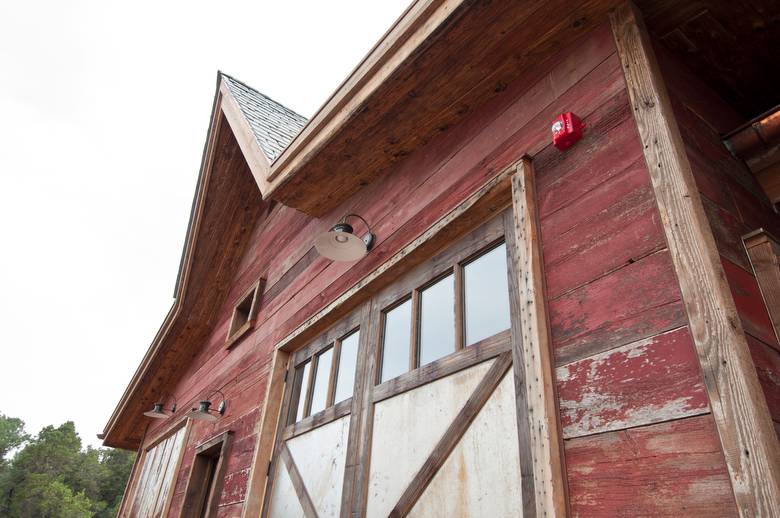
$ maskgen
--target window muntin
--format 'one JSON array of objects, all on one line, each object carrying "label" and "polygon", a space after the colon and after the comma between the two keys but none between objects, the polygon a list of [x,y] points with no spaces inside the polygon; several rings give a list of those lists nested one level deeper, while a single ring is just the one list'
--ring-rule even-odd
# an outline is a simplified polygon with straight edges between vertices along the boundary
[{"label": "window muntin", "polygon": [[467,346],[478,342],[510,327],[509,293],[505,243],[500,245],[486,252],[464,265],[463,269],[464,291],[464,304],[465,342]]},{"label": "window muntin", "polygon": [[416,367],[422,366],[446,355],[455,352],[456,348],[455,312],[456,314],[454,275],[451,273],[419,291],[419,350]]},{"label": "window muntin", "polygon": [[[489,225],[480,239],[466,240],[463,246],[447,251],[408,274],[407,290],[405,294],[402,286],[393,286],[379,302],[387,308],[383,310],[381,350],[377,383],[382,383],[456,352],[466,346],[472,346],[510,328],[509,288],[507,264],[507,249],[497,225]],[[394,295],[396,300],[404,301],[399,303],[387,298]]]},{"label": "window muntin", "polygon": [[409,367],[409,358],[412,318],[412,302],[410,298],[384,313],[381,371],[381,380],[385,381],[408,371]]},{"label": "window muntin", "polygon": [[336,367],[336,378],[333,402],[335,404],[350,398],[353,393],[357,360],[358,347],[360,334],[356,331],[341,340],[339,349],[338,360]]}]

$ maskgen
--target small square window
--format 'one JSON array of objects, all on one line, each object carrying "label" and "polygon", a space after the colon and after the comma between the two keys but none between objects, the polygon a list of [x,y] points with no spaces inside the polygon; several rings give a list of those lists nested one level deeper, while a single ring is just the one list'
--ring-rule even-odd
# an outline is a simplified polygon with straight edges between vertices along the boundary
[{"label": "small square window", "polygon": [[232,315],[225,347],[231,347],[253,327],[259,306],[259,294],[264,283],[262,279],[256,283],[242,296],[234,307]]}]

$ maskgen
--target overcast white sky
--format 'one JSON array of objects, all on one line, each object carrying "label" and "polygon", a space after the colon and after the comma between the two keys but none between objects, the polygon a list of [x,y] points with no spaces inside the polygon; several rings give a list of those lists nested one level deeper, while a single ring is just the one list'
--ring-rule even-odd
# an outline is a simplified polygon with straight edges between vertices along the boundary
[{"label": "overcast white sky", "polygon": [[257,1],[125,1],[48,1],[0,2],[0,269],[0,413],[22,418],[34,434],[43,426],[73,420],[85,444],[100,445],[96,439],[169,308],[208,123],[218,68],[245,82],[309,118],[406,7],[410,0]]}]

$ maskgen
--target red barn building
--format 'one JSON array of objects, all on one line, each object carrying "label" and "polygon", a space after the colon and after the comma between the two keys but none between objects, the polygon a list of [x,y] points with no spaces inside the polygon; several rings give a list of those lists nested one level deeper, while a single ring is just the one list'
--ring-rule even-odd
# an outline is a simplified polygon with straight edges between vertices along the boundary
[{"label": "red barn building", "polygon": [[[776,326],[780,325],[780,221],[774,204],[780,199],[780,115],[772,111],[780,102],[780,8],[771,0],[512,1],[422,0],[415,1],[310,121],[230,77],[220,73],[173,305],[101,436],[106,445],[139,451],[120,517],[372,517],[401,516],[452,517],[780,516],[780,348]],[[551,126],[559,115],[573,113],[586,124],[583,136],[563,151],[554,145]],[[556,125],[558,132],[578,131],[575,121]]]}]

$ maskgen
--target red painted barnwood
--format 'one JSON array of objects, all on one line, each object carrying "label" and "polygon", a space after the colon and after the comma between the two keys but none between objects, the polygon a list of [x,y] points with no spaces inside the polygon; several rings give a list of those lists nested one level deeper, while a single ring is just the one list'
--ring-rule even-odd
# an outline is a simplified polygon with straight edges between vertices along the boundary
[{"label": "red painted barnwood", "polygon": [[747,338],[751,353],[762,388],[768,404],[771,415],[775,421],[780,421],[780,352],[770,347],[752,336],[748,335]]},{"label": "red painted barnwood", "polygon": [[[332,282],[327,274],[319,278],[298,296],[299,302],[291,301],[289,310],[285,314],[273,316],[265,325],[274,331],[274,341],[279,340],[295,328],[303,319],[303,315],[309,315],[322,307],[420,233],[501,168],[522,154],[549,145],[549,119],[567,103],[559,99],[560,104],[548,107],[525,127],[519,129],[505,140],[495,153],[485,157],[481,151],[470,159],[474,164],[470,169],[468,163],[453,163],[439,171],[411,198],[407,195],[404,202],[393,211],[393,217],[380,223],[377,232],[379,238],[377,246],[368,257],[351,268],[348,275],[339,277],[338,282]],[[573,88],[564,95],[583,103],[592,103],[593,109],[611,98],[622,84],[618,80],[619,69],[615,57],[610,57],[585,78],[588,88]],[[424,209],[419,204],[428,197],[429,188],[441,193]],[[582,97],[583,91],[591,92],[595,91],[599,94]],[[316,294],[313,300],[304,301],[312,293]],[[333,265],[329,269],[339,270],[344,267]],[[401,227],[402,232],[392,231]],[[382,237],[392,232],[387,239]],[[598,70],[603,65],[606,70]],[[492,138],[495,146],[495,134]],[[464,176],[457,176],[458,171]]]},{"label": "red painted barnwood", "polygon": [[[642,157],[641,148],[633,121],[630,117],[627,95],[623,89],[619,89],[600,110],[605,115],[598,121],[588,121],[589,127],[582,141],[569,151],[563,152],[551,146],[545,149],[534,158],[534,166],[537,178],[540,217],[544,218],[563,207],[575,201],[588,192],[622,172]],[[619,81],[617,87],[624,86]]]},{"label": "red painted barnwood", "polygon": [[541,231],[548,297],[554,298],[660,249],[665,248],[666,244],[652,188],[643,160],[636,162],[624,172],[596,188],[574,202],[553,213],[541,221]]},{"label": "red painted barnwood", "polygon": [[[490,106],[480,110],[480,117],[473,117],[457,127],[444,138],[430,143],[389,178],[373,184],[331,215],[334,220],[344,212],[358,212],[370,221],[379,241],[396,231],[402,223],[413,219],[420,206],[413,201],[430,199],[432,193],[454,184],[467,168],[485,158],[496,145],[494,134],[503,134],[516,129],[518,125],[534,116],[537,110],[553,101],[555,89],[563,89],[574,84],[584,75],[614,52],[614,46],[607,27],[603,26],[579,48],[551,68],[550,76],[529,88],[520,81],[516,84],[528,90],[521,93],[522,102],[516,102],[506,111],[500,103],[506,104],[506,96],[501,96]],[[290,288],[290,295],[264,310],[266,318],[271,317],[281,305],[300,292],[305,285],[307,291],[300,297],[306,297],[308,292],[319,293],[322,286],[308,286],[308,282],[317,277],[324,283],[354,270],[350,264],[327,264],[329,270],[321,276],[323,262],[319,261],[302,273]],[[488,122],[491,126],[490,131],[481,131]],[[380,255],[377,247],[371,254],[375,257]],[[413,200],[407,194],[412,191],[416,192]],[[555,88],[551,88],[550,79],[554,80]],[[459,138],[466,143],[455,143]]]},{"label": "red painted barnwood", "polygon": [[742,236],[746,234],[749,230],[739,219],[738,217],[704,198],[703,201],[704,208],[720,254],[723,257],[742,268],[748,271],[752,271],[750,265],[742,240]]},{"label": "red painted barnwood", "polygon": [[705,87],[700,77],[675,59],[666,47],[655,42],[654,47],[668,89],[674,92],[674,97],[705,121],[714,133],[722,135],[736,128],[745,122],[743,117],[721,99],[710,89]]},{"label": "red painted barnwood", "polygon": [[549,302],[551,332],[557,366],[682,326],[686,321],[680,298],[679,288],[668,253],[666,249],[637,261]]},{"label": "red painted barnwood", "polygon": [[720,445],[710,414],[637,428],[595,435],[565,441],[565,452],[568,475],[568,485],[572,515],[577,518],[653,517],[696,517],[709,518],[738,516]]},{"label": "red painted barnwood", "polygon": [[221,506],[229,505],[234,503],[243,502],[250,471],[250,469],[248,468],[240,471],[230,473],[225,476],[221,497],[219,501]]},{"label": "red painted barnwood", "polygon": [[774,347],[780,349],[764,302],[758,284],[753,275],[740,268],[728,260],[723,259],[722,264],[739,314],[746,332]]},{"label": "red painted barnwood", "polygon": [[689,147],[687,150],[688,157],[691,167],[698,189],[702,196],[722,209],[737,216],[738,214],[727,180],[727,175],[722,171],[713,167],[695,150]]},{"label": "red painted barnwood", "polygon": [[708,412],[708,402],[688,327],[679,329],[636,342],[559,367],[556,371],[559,401],[564,437],[568,438],[646,425]]},{"label": "red painted barnwood", "polygon": [[731,191],[740,217],[745,225],[751,230],[763,228],[772,234],[776,236],[780,235],[780,217],[771,208],[768,201],[764,195],[756,195],[753,190],[745,188],[744,186],[730,178]]}]

